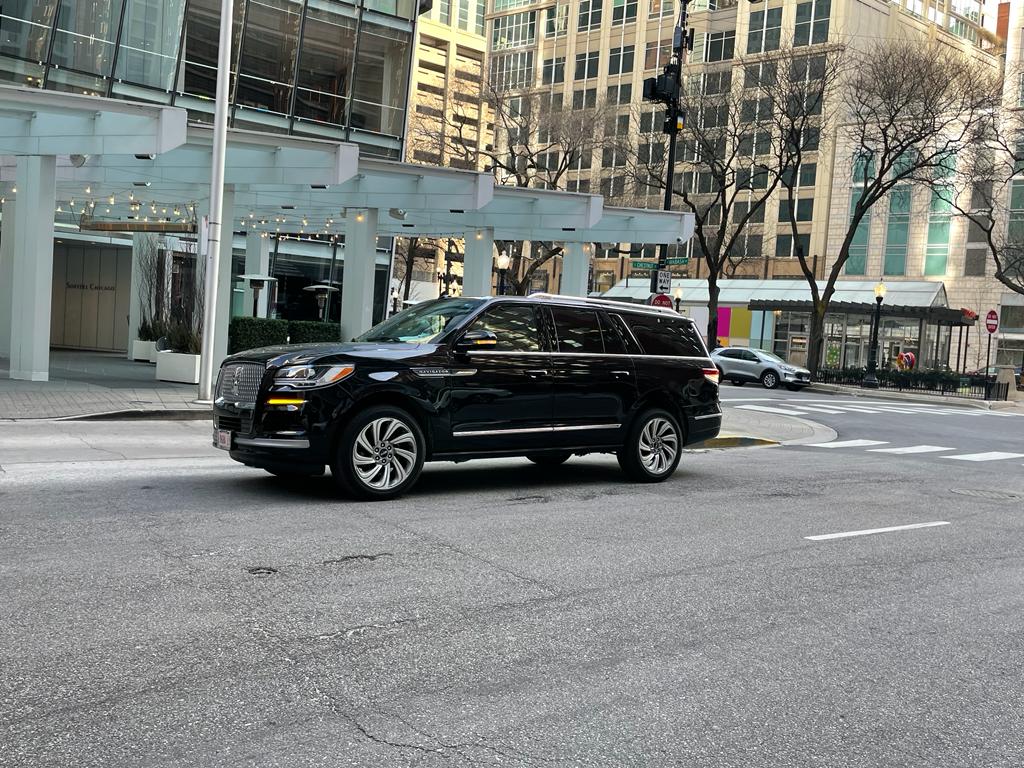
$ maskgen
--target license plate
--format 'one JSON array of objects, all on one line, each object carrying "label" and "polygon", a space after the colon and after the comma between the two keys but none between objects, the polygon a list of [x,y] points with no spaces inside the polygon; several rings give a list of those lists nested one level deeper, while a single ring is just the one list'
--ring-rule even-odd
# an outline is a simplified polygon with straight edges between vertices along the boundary
[{"label": "license plate", "polygon": [[228,430],[221,430],[217,429],[215,433],[216,441],[216,447],[225,450],[231,450],[232,444],[232,433]]}]

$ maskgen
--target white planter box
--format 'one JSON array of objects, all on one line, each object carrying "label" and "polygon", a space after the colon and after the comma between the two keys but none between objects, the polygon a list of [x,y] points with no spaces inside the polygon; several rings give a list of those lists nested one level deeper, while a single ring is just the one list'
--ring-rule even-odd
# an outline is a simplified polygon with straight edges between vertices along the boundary
[{"label": "white planter box", "polygon": [[153,357],[155,354],[155,342],[151,341],[146,341],[134,340],[132,343],[132,360],[137,361],[154,362]]},{"label": "white planter box", "polygon": [[156,370],[156,376],[157,380],[191,384],[197,384],[199,380],[200,366],[200,356],[166,351],[157,353]]},{"label": "white planter box", "polygon": [[156,341],[150,342],[151,346],[149,352],[149,362],[154,363],[154,364],[158,362],[158,352],[156,348]]}]

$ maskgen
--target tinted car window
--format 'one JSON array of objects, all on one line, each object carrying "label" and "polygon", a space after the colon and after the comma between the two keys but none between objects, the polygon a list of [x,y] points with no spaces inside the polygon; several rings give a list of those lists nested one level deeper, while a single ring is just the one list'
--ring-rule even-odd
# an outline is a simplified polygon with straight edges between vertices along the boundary
[{"label": "tinted car window", "polygon": [[491,351],[535,352],[541,349],[539,332],[533,307],[526,305],[502,305],[487,311],[473,323],[472,329],[489,331],[495,334],[497,341],[496,345],[486,348]]},{"label": "tinted car window", "polygon": [[589,310],[581,310],[558,307],[552,307],[555,328],[559,352],[589,353],[600,354],[604,352],[604,348],[597,312]]},{"label": "tinted car window", "polygon": [[737,350],[730,349],[718,350],[718,356],[732,359],[736,359],[740,357],[740,356]]},{"label": "tinted car window", "polygon": [[742,351],[742,359],[747,360],[745,361],[759,362],[759,358],[753,352],[747,351]]},{"label": "tinted car window", "polygon": [[656,355],[697,357],[704,357],[705,353],[701,344],[699,336],[689,322],[676,318],[651,315],[628,314],[623,317],[647,355]]},{"label": "tinted car window", "polygon": [[626,354],[627,350],[621,334],[625,331],[619,325],[619,330],[612,326],[608,316],[600,315],[600,322],[604,344],[606,354]]}]

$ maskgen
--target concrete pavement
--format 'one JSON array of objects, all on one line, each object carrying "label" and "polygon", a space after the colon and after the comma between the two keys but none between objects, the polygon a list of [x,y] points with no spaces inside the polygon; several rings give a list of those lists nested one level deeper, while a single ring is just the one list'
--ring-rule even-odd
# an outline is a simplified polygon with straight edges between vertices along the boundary
[{"label": "concrete pavement", "polygon": [[[294,487],[234,464],[205,446],[192,456],[143,459],[135,451],[203,433],[204,424],[148,423],[121,452],[100,437],[110,424],[75,424],[81,450],[110,450],[131,457],[66,454],[72,461],[12,462],[6,452],[0,477],[0,761],[6,766],[360,766],[702,766],[736,768],[827,765],[831,768],[1020,766],[1024,748],[1019,682],[1024,669],[1022,472],[1015,469],[797,446],[688,453],[673,479],[654,487],[625,484],[609,457],[575,459],[551,473],[519,460],[429,466],[420,487],[405,500],[359,505],[335,497],[327,477]],[[807,536],[934,521],[950,525],[822,541]],[[1016,420],[976,415],[1000,426]],[[988,497],[952,492],[986,488]]]}]

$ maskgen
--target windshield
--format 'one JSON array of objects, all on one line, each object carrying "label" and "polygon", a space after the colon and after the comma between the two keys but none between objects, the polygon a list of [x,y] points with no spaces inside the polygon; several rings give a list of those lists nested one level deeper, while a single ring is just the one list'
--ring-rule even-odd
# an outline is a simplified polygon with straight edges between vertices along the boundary
[{"label": "windshield", "polygon": [[435,300],[418,304],[394,315],[356,339],[357,342],[412,343],[431,342],[443,334],[450,324],[457,323],[481,305],[480,299],[453,298]]},{"label": "windshield", "polygon": [[758,354],[767,359],[781,363],[786,364],[786,361],[774,354],[767,352],[763,351],[759,351]]}]

